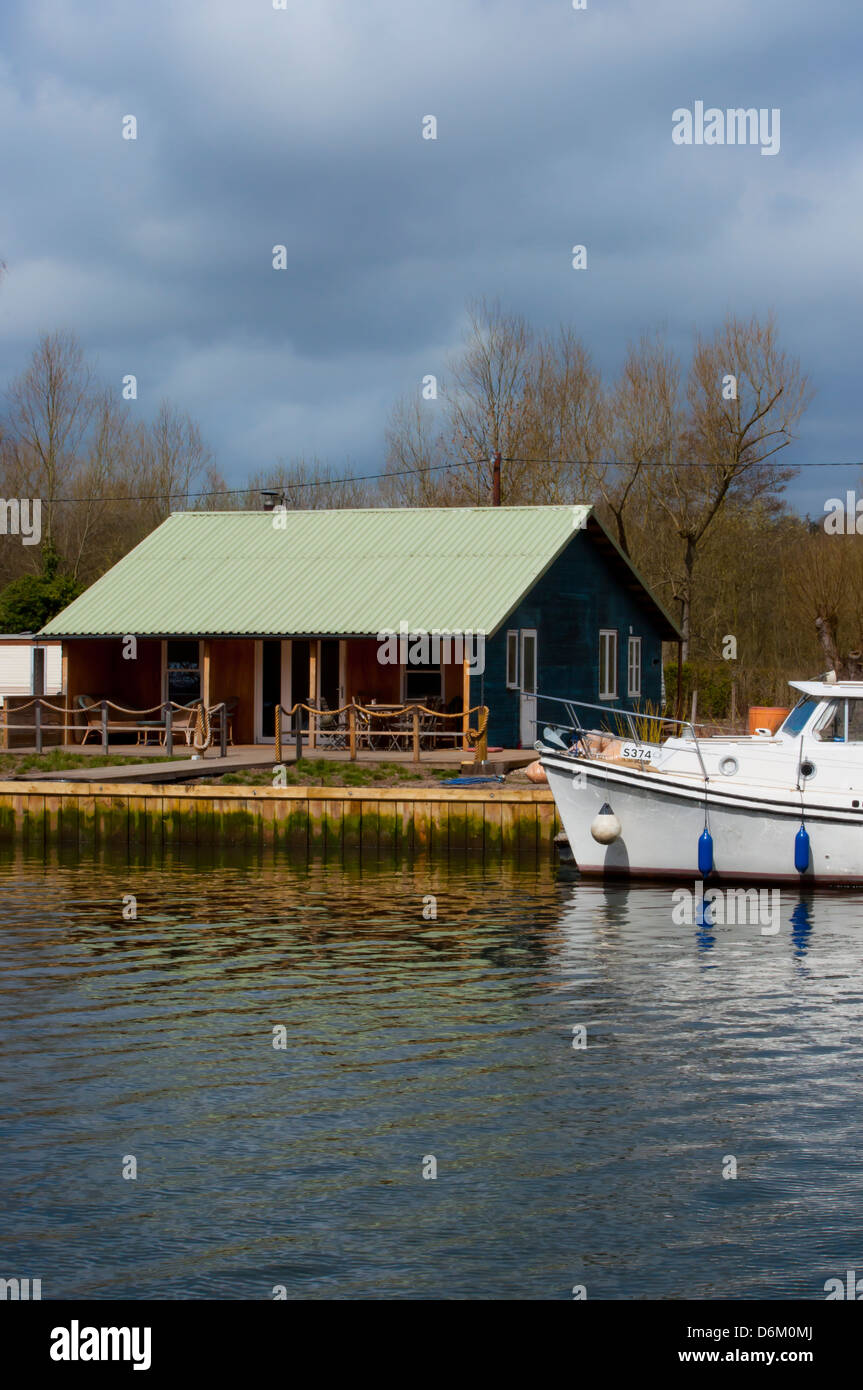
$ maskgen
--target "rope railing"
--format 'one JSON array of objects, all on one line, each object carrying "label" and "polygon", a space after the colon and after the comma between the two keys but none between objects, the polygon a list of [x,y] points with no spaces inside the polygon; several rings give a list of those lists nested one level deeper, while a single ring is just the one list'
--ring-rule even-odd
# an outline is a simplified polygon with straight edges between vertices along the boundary
[{"label": "rope railing", "polygon": [[[410,739],[414,762],[420,762],[421,739],[453,736],[441,730],[420,727],[420,715],[431,721],[461,721],[464,747],[474,746],[477,762],[487,758],[487,732],[489,709],[483,705],[452,713],[431,708],[418,703],[366,706],[353,701],[329,710],[299,700],[288,709],[279,704],[275,708],[275,755],[277,763],[282,761],[283,742],[287,732],[282,721],[285,717],[293,727],[289,734],[296,742],[298,758],[302,750],[303,730],[301,720],[294,720],[298,710],[308,714],[310,746],[315,746],[316,740],[325,737],[343,740],[341,747],[348,746],[350,760],[356,760],[359,747],[365,741],[371,750],[373,738],[390,739],[390,748],[400,749],[400,741]],[[411,716],[410,728],[403,723],[394,727],[372,727],[372,722],[385,719],[392,722],[404,719],[407,714]],[[478,715],[475,728],[469,723],[473,715]],[[347,715],[347,723],[338,723],[342,715]]]},{"label": "rope railing", "polygon": [[[83,734],[82,747],[93,733],[99,735],[102,751],[108,753],[110,733],[137,734],[138,742],[156,732],[170,757],[173,753],[175,733],[182,732],[188,745],[203,753],[213,744],[216,723],[220,757],[227,755],[228,705],[224,700],[207,706],[202,700],[184,706],[170,700],[137,710],[106,698],[86,704],[58,705],[38,695],[13,706],[3,705],[0,723],[3,750],[9,750],[9,733],[33,732],[37,754],[43,751],[46,732]],[[352,702],[333,709],[322,709],[308,702],[298,701],[288,709],[279,704],[275,710],[276,761],[281,761],[285,727],[300,712],[308,715],[310,743],[323,738],[339,739],[348,748],[351,760],[356,760],[358,749],[365,743],[371,750],[374,740],[388,739],[394,751],[410,745],[415,762],[420,762],[421,741],[454,736],[446,728],[460,720],[463,747],[474,747],[476,761],[487,758],[488,707],[480,704],[458,712],[438,710],[417,702],[379,706]],[[293,735],[301,744],[304,731],[300,717]],[[22,721],[13,716],[33,710],[33,720]],[[45,711],[63,718],[44,720]]]},{"label": "rope railing", "polygon": [[[203,753],[213,743],[213,724],[217,715],[220,757],[227,755],[228,707],[224,700],[208,706],[201,700],[186,706],[167,700],[150,707],[136,709],[108,699],[82,704],[60,706],[38,696],[13,706],[4,705],[2,711],[2,748],[8,752],[10,732],[33,732],[36,753],[43,753],[45,732],[83,734],[82,747],[92,733],[98,733],[103,753],[109,752],[109,733],[136,734],[138,746],[143,733],[146,742],[151,733],[156,733],[168,756],[173,756],[175,732],[182,732],[186,737],[186,744]],[[23,722],[8,718],[33,709],[33,720]],[[63,720],[43,720],[43,711],[63,715]],[[111,711],[131,718],[111,718]]]}]

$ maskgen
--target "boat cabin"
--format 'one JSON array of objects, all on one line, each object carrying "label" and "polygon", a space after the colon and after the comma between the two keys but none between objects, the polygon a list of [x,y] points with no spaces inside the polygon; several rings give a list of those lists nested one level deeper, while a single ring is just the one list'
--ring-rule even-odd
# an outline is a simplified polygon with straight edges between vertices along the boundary
[{"label": "boat cabin", "polygon": [[796,739],[803,736],[825,743],[863,743],[863,682],[844,682],[810,681],[789,683],[802,693],[802,697],[777,731],[777,736]]}]

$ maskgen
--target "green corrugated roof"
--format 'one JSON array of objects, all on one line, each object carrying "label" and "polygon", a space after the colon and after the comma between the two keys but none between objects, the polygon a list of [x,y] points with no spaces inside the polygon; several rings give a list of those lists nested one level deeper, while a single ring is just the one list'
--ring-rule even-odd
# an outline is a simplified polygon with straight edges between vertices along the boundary
[{"label": "green corrugated roof", "polygon": [[302,635],[373,634],[407,623],[410,629],[494,632],[591,514],[588,506],[387,509],[287,511],[282,530],[269,512],[176,512],[41,630],[45,636]]}]

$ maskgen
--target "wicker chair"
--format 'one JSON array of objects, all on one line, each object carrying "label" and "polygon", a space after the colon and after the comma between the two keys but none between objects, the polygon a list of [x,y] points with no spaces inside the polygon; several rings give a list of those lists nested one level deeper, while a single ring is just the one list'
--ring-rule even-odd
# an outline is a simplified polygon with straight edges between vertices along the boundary
[{"label": "wicker chair", "polygon": [[344,712],[340,716],[330,712],[330,708],[326,699],[321,697],[317,704],[317,708],[320,712],[320,717],[317,721],[317,747],[327,747],[339,749],[344,749],[348,743],[348,732],[346,727]]},{"label": "wicker chair", "polygon": [[[172,736],[182,732],[185,736],[186,747],[191,746],[197,721],[197,716],[200,705],[199,700],[188,705],[182,705],[172,701],[171,705],[172,713]],[[166,744],[166,730],[161,730],[159,737],[159,742],[162,747]]]},{"label": "wicker chair", "polygon": [[[80,746],[86,744],[91,732],[96,734],[97,740],[101,741],[103,730],[101,705],[107,698],[103,696],[78,695],[76,702],[79,710],[85,715],[85,731]],[[142,733],[137,720],[112,717],[109,708],[107,727],[108,733],[114,732],[137,733],[137,743],[141,741]]]},{"label": "wicker chair", "polygon": [[221,720],[223,713],[226,721],[228,744],[233,745],[233,721],[239,702],[238,697],[227,697],[223,702],[225,709],[216,709],[213,713],[211,719],[211,728],[214,740],[219,740],[221,729]]}]

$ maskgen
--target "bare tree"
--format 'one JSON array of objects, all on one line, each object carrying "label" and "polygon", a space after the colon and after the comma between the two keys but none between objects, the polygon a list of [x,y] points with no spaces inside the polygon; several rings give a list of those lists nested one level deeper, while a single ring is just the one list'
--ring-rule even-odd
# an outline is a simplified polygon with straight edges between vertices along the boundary
[{"label": "bare tree", "polygon": [[[532,366],[532,334],[524,318],[504,313],[497,303],[490,305],[483,301],[469,305],[470,330],[466,347],[451,367],[452,388],[448,393],[450,427],[449,454],[453,465],[475,460],[475,466],[454,469],[450,480],[459,501],[479,505],[490,502],[492,489],[492,461],[498,452],[507,459],[523,458],[529,435],[528,383]],[[517,480],[508,469],[502,483],[502,500],[509,500]]]},{"label": "bare tree", "polygon": [[683,656],[688,657],[692,637],[691,622],[695,564],[700,544],[727,501],[747,506],[779,494],[796,471],[770,461],[792,442],[796,426],[812,395],[798,361],[779,350],[773,317],[761,323],[755,317],[745,322],[731,315],[710,340],[698,335],[686,388],[688,409],[679,460],[660,469],[653,495],[684,544],[676,595],[682,607]]},{"label": "bare tree", "polygon": [[79,450],[90,425],[95,408],[93,377],[78,340],[69,332],[55,332],[41,337],[28,367],[12,385],[8,394],[9,441],[20,477],[29,479],[30,494],[42,500],[42,555],[52,553],[55,545],[55,515],[57,500],[65,488],[73,486],[79,467]]},{"label": "bare tree", "polygon": [[788,586],[798,609],[814,626],[827,671],[834,670],[840,679],[859,679],[861,672],[861,650],[863,646],[863,553],[856,535],[833,535],[825,532],[822,525],[817,525],[797,546],[793,565],[789,566]]},{"label": "bare tree", "polygon": [[440,396],[434,401],[405,397],[394,406],[386,433],[387,453],[387,468],[394,476],[380,480],[380,499],[390,505],[418,507],[449,505],[453,500],[452,480],[445,473],[446,442],[444,432],[447,418],[445,401]]},{"label": "bare tree", "polygon": [[524,374],[524,459],[506,462],[508,494],[521,502],[545,504],[584,501],[594,492],[593,460],[602,457],[606,444],[608,419],[600,375],[592,362],[589,352],[572,329],[562,327],[556,336],[541,339]]},{"label": "bare tree", "polygon": [[61,549],[69,572],[74,579],[95,577],[92,562],[94,556],[114,552],[117,558],[116,536],[123,528],[118,497],[125,489],[131,449],[131,432],[124,408],[118,402],[114,393],[107,389],[95,394],[89,436],[82,448],[80,462],[73,481],[77,500],[70,500],[58,508]]},{"label": "bare tree", "polygon": [[179,411],[168,402],[163,400],[153,421],[139,425],[135,432],[133,460],[130,481],[134,494],[142,499],[142,513],[149,527],[160,524],[178,504],[186,504],[212,464],[212,456],[203,439],[198,424],[187,414]]},{"label": "bare tree", "polygon": [[608,447],[615,461],[595,464],[592,470],[593,481],[610,515],[620,545],[626,555],[632,553],[627,519],[634,507],[642,517],[654,509],[652,496],[656,466],[672,467],[677,461],[684,424],[684,413],[681,398],[681,367],[679,361],[658,337],[644,335],[637,346],[630,345],[621,375],[610,395],[607,408],[609,418]]}]

